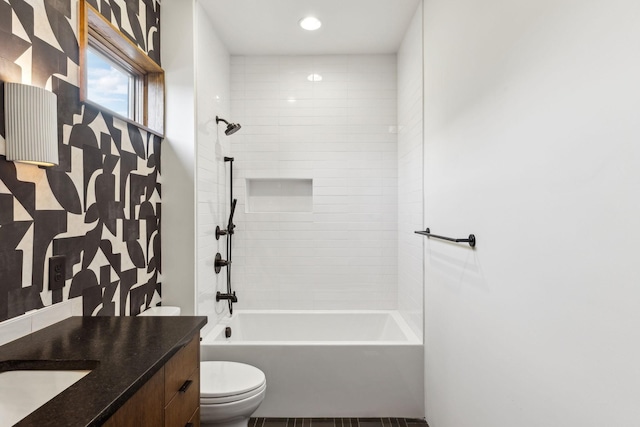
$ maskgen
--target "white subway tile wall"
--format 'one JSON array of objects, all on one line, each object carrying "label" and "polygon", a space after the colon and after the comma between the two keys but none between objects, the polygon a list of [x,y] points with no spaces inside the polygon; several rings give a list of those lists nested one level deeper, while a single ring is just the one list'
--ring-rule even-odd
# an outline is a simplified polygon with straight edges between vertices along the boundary
[{"label": "white subway tile wall", "polygon": [[422,11],[419,7],[406,34],[398,54],[398,232],[398,309],[409,325],[419,337],[423,337],[423,248],[424,238],[413,231],[424,229],[423,220],[423,118]]},{"label": "white subway tile wall", "polygon": [[196,85],[197,95],[197,153],[196,157],[197,177],[197,226],[196,237],[197,275],[196,298],[198,315],[208,316],[209,320],[201,335],[205,335],[213,327],[221,317],[229,313],[224,302],[216,303],[215,298],[216,291],[226,292],[226,271],[224,267],[219,274],[215,274],[214,265],[215,254],[219,252],[226,260],[226,237],[216,240],[215,233],[216,225],[226,229],[229,212],[229,163],[224,163],[224,157],[230,155],[230,140],[236,136],[226,136],[224,132],[226,128],[223,124],[216,125],[215,117],[219,116],[227,120],[235,122],[230,113],[230,55],[213,30],[206,13],[197,13],[198,25]]},{"label": "white subway tile wall", "polygon": [[[239,298],[238,309],[396,309],[398,297],[397,279],[398,177],[396,55],[339,55],[332,56],[231,56],[231,116],[244,127],[231,139],[231,150],[236,160],[234,174],[234,196],[238,198],[233,258],[233,282]],[[291,178],[313,180],[313,212],[295,212],[247,213],[245,202],[246,179]],[[310,74],[322,75],[322,81],[309,81]]]}]

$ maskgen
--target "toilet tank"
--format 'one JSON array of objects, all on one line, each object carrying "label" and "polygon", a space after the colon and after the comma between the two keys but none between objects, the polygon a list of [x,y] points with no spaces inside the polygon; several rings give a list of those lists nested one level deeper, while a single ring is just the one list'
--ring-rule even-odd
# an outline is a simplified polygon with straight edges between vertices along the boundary
[{"label": "toilet tank", "polygon": [[145,311],[139,314],[139,316],[179,316],[181,312],[180,307],[170,306],[155,306],[157,307],[152,307]]}]

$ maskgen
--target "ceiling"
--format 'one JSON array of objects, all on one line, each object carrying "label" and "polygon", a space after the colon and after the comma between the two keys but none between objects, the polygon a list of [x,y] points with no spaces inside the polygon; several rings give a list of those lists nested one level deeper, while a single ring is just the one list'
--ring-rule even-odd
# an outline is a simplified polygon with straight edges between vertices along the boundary
[{"label": "ceiling", "polygon": [[[299,55],[396,53],[417,7],[421,0],[199,0],[213,23],[216,32],[232,55]],[[303,30],[298,25],[299,19],[312,14],[320,19],[323,25],[319,30],[311,32]]]}]

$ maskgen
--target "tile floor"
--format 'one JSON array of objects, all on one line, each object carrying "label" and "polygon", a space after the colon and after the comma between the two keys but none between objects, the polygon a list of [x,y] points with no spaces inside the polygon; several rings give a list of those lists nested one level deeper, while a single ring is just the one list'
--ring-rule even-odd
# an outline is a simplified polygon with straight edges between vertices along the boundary
[{"label": "tile floor", "polygon": [[420,419],[394,418],[251,418],[247,427],[428,427],[427,421]]}]

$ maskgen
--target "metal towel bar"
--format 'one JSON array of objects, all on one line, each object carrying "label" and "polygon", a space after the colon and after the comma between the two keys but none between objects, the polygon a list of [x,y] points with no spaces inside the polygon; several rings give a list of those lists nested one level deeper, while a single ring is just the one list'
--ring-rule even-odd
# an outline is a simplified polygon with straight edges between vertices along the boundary
[{"label": "metal towel bar", "polygon": [[453,238],[436,235],[431,233],[429,227],[424,231],[415,231],[416,234],[424,235],[431,238],[431,237],[448,241],[459,243],[467,243],[473,248],[476,244],[476,238],[474,234],[469,234],[468,238],[460,239]]}]

